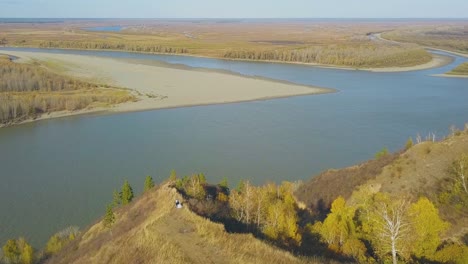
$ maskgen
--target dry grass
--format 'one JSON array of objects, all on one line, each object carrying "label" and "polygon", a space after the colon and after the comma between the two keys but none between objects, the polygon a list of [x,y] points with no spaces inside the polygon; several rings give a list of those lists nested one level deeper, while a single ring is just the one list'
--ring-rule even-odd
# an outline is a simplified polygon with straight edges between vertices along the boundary
[{"label": "dry grass", "polygon": [[441,184],[451,177],[449,170],[452,164],[456,160],[464,153],[468,153],[468,128],[463,131],[456,131],[450,136],[440,142],[424,141],[415,145],[403,152],[394,154],[390,154],[378,159],[369,161],[359,165],[338,170],[329,170],[313,178],[308,182],[304,183],[296,192],[298,199],[305,202],[307,206],[319,213],[327,213],[330,207],[331,202],[340,195],[348,199],[357,186],[368,184],[373,186],[375,192],[383,192],[398,196],[404,196],[415,201],[422,196],[428,197],[432,202],[438,206],[443,219],[451,223],[451,227],[445,236],[449,237],[460,237],[468,232],[468,217],[465,210],[455,210],[450,204],[443,204],[439,202],[439,195],[441,191]]},{"label": "dry grass", "polygon": [[[213,57],[225,58],[271,60],[316,63],[354,67],[373,67],[410,66],[424,63],[430,61],[430,55],[418,46],[399,45],[370,41],[368,33],[392,30],[402,27],[406,28],[408,22],[316,21],[290,21],[286,20],[272,21],[175,21],[165,21],[149,20],[144,21],[73,22],[37,25],[0,25],[0,39],[5,39],[6,45],[21,46],[122,50],[139,52],[184,53]],[[114,23],[125,26],[123,32],[90,32],[82,30],[83,27],[112,25]],[[304,51],[308,54],[307,58],[296,58],[298,53],[303,55]],[[284,56],[272,56],[276,54],[284,54]]]},{"label": "dry grass", "polygon": [[420,26],[415,26],[404,28],[382,34],[384,38],[397,41],[415,43],[426,46],[449,50],[452,51],[464,53],[468,53],[468,39],[467,22],[452,23],[450,24],[439,24]]},{"label": "dry grass", "polygon": [[255,238],[249,234],[231,234],[226,232],[221,224],[217,224],[195,214],[186,207],[177,210],[174,206],[175,199],[183,200],[176,190],[165,185],[144,194],[129,205],[116,210],[117,221],[110,230],[105,229],[100,221],[93,225],[79,237],[46,263],[322,263],[316,260],[300,259],[284,251],[269,245]]},{"label": "dry grass", "polygon": [[371,160],[355,166],[336,170],[328,170],[314,177],[300,186],[295,193],[296,197],[301,201],[305,203],[308,207],[313,209],[319,213],[328,213],[331,203],[340,195],[347,199],[350,197],[355,188],[374,178],[381,173],[384,167],[395,161],[398,157],[398,153],[396,154],[389,154],[377,159]]}]

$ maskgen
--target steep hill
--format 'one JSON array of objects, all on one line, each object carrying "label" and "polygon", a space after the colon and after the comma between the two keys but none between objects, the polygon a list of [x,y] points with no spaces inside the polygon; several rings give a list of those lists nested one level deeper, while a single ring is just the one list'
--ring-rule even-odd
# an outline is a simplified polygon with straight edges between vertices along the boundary
[{"label": "steep hill", "polygon": [[223,225],[214,223],[193,213],[186,207],[179,209],[175,208],[174,201],[183,199],[174,189],[165,185],[148,192],[130,204],[116,210],[116,223],[109,229],[105,228],[102,221],[97,222],[45,263],[187,263],[305,263],[301,260],[286,252],[271,246],[255,238],[249,234],[231,234],[226,232]]},{"label": "steep hill", "polygon": [[441,199],[445,196],[454,194],[455,190],[450,190],[449,185],[457,180],[453,172],[454,162],[460,159],[463,154],[468,154],[468,128],[463,131],[456,131],[451,135],[440,141],[424,141],[398,153],[386,155],[380,158],[368,161],[359,165],[337,170],[329,170],[313,178],[299,187],[295,194],[299,200],[303,201],[307,206],[317,213],[323,215],[328,212],[331,202],[339,196],[349,199],[358,186],[366,184],[371,185],[375,191],[386,192],[396,197],[404,196],[414,201],[421,196],[426,196],[439,208],[442,218],[452,224],[447,236],[452,237],[461,237],[468,232],[468,208],[464,200],[458,196]]}]

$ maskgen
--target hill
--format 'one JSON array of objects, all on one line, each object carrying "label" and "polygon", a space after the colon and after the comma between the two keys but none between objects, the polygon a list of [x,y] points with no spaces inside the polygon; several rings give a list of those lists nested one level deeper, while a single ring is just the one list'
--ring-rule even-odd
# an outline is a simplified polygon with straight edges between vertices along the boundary
[{"label": "hill", "polygon": [[396,197],[408,197],[411,201],[415,201],[420,197],[428,197],[438,208],[443,219],[451,223],[451,229],[445,234],[449,237],[461,237],[468,232],[468,206],[462,198],[450,196],[455,193],[453,185],[457,177],[453,172],[455,164],[464,154],[468,154],[468,127],[462,131],[454,130],[450,136],[440,141],[426,140],[393,154],[388,154],[352,167],[335,170],[328,170],[311,179],[300,186],[295,193],[296,197],[305,203],[307,207],[323,218],[329,211],[332,203],[337,197],[341,196],[349,200],[358,187],[364,185],[372,186],[375,192],[381,192],[390,194]]},{"label": "hill", "polygon": [[97,222],[76,239],[70,243],[62,251],[45,262],[50,264],[57,263],[305,263],[301,260],[289,253],[269,245],[255,238],[250,234],[235,234],[227,233],[221,224],[214,223],[194,213],[186,206],[181,209],[175,208],[174,203],[176,199],[183,200],[182,196],[173,188],[164,185],[148,192],[130,204],[115,210],[117,220],[111,229],[106,229],[101,221]]}]

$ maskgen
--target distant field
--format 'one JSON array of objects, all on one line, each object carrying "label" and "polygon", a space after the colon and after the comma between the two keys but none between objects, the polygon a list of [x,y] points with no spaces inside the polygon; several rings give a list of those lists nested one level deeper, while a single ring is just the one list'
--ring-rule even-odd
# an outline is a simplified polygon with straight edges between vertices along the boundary
[{"label": "distant field", "polygon": [[[121,50],[125,51],[157,53],[186,54],[222,58],[277,61],[324,64],[358,68],[412,66],[425,63],[431,60],[430,54],[417,44],[401,44],[377,41],[371,37],[370,33],[381,32],[391,32],[395,34],[414,27],[426,27],[431,24],[426,21],[388,21],[372,20],[366,21],[352,20],[348,21],[328,20],[221,20],[192,20],[146,20],[88,21],[67,21],[62,23],[22,24],[0,24],[0,45],[59,48]],[[87,31],[83,28],[110,26],[122,25],[122,32]],[[449,22],[436,22],[442,26]]]},{"label": "distant field", "polygon": [[383,37],[387,39],[403,42],[416,43],[421,45],[454,51],[468,54],[468,21],[464,21],[466,22],[461,24],[441,25],[435,25],[404,28],[389,32],[384,33]]},{"label": "distant field", "polygon": [[446,74],[455,75],[467,75],[468,77],[468,63],[465,63],[461,64]]}]

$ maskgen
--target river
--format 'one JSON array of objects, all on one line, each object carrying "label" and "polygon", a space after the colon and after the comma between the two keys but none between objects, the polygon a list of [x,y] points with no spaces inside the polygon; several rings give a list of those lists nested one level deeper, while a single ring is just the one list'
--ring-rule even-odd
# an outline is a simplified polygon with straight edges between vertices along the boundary
[{"label": "river", "polygon": [[[260,76],[310,85],[335,88],[337,93],[286,98],[273,100],[106,115],[86,115],[41,121],[0,129],[0,244],[8,238],[24,236],[37,246],[42,246],[53,233],[71,225],[85,227],[104,214],[106,204],[112,201],[112,191],[119,188],[125,179],[129,180],[137,194],[141,192],[145,176],[150,175],[158,181],[168,178],[171,169],[175,169],[179,176],[203,172],[211,182],[217,182],[227,176],[232,187],[241,179],[249,179],[255,183],[305,180],[325,169],[345,167],[371,158],[384,146],[394,151],[402,147],[408,138],[433,132],[439,138],[446,135],[451,124],[461,128],[468,119],[468,79],[435,77],[430,75],[446,72],[468,59],[455,56],[452,64],[439,68],[410,72],[390,73],[329,69],[298,65],[235,61],[183,56],[153,55],[121,52],[29,49],[15,49],[21,50],[153,60],[204,68],[226,70],[250,76]],[[9,49],[1,48],[0,53]]]}]

